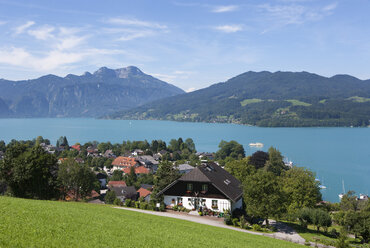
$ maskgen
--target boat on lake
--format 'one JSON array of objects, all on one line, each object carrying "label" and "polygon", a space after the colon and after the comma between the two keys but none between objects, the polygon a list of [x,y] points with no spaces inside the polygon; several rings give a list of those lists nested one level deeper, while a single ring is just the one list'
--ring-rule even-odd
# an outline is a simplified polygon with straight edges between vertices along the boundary
[{"label": "boat on lake", "polygon": [[262,147],[265,145],[262,143],[257,142],[255,143],[249,143],[249,146],[252,147]]}]

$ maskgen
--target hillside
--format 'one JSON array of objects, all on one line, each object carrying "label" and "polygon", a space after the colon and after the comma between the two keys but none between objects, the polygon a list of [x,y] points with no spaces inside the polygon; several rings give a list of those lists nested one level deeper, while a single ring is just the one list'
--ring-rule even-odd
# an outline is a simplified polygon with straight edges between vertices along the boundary
[{"label": "hillside", "polygon": [[184,91],[176,87],[144,73],[136,67],[132,66],[114,70],[103,67],[92,74],[88,72],[80,76],[70,74],[65,77],[60,77],[53,75],[47,75],[34,80],[12,81],[0,79],[0,117],[95,117],[121,110],[132,108],[148,102],[175,95],[184,93]]},{"label": "hillside", "polygon": [[337,75],[329,78],[306,72],[277,72],[273,73],[264,71],[262,72],[247,72],[237,76],[223,83],[215,84],[209,87],[186,94],[176,96],[156,101],[131,110],[121,111],[108,116],[108,118],[119,119],[154,119],[184,121],[219,122],[229,122],[262,126],[285,126],[289,127],[300,126],[368,126],[370,117],[370,80],[360,80],[354,77],[346,75]]},{"label": "hillside", "polygon": [[70,202],[42,201],[21,199],[6,197],[0,197],[0,247],[180,247],[290,247],[301,247],[296,244],[261,236],[257,236],[230,230],[175,219],[156,216],[118,209],[114,209],[109,206]]}]

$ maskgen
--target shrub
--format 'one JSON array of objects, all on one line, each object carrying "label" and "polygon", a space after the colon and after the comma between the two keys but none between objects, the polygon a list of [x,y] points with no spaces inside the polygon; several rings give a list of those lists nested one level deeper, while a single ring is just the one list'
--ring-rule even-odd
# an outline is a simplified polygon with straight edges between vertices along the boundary
[{"label": "shrub", "polygon": [[304,243],[305,246],[311,246],[311,245],[310,241],[306,239]]},{"label": "shrub", "polygon": [[140,203],[141,202],[137,201],[135,203],[135,208],[140,208]]},{"label": "shrub", "polygon": [[337,238],[339,235],[338,231],[334,228],[330,230],[329,234],[333,237]]},{"label": "shrub", "polygon": [[175,205],[171,208],[175,211],[179,210],[178,209],[178,206],[176,205]]},{"label": "shrub", "polygon": [[165,205],[163,204],[161,204],[159,210],[159,211],[164,212],[165,210]]},{"label": "shrub", "polygon": [[203,212],[199,211],[198,214],[201,216],[203,216]]},{"label": "shrub", "polygon": [[131,207],[132,201],[131,199],[126,199],[125,202],[125,206],[127,207]]},{"label": "shrub", "polygon": [[224,223],[227,225],[232,225],[232,219],[230,214],[225,214],[224,217]]},{"label": "shrub", "polygon": [[144,210],[148,209],[148,203],[144,202],[140,203],[140,209],[144,209]]},{"label": "shrub", "polygon": [[256,231],[261,231],[261,226],[257,224],[253,224],[252,227],[253,230]]},{"label": "shrub", "polygon": [[122,201],[121,203],[120,199],[116,198],[113,202],[114,206],[115,205],[121,206],[122,205]]},{"label": "shrub", "polygon": [[233,218],[232,220],[232,224],[235,226],[238,226],[239,219],[237,218]]},{"label": "shrub", "polygon": [[244,216],[243,214],[240,218],[240,222],[238,223],[240,223],[240,227],[243,228],[245,228],[245,226],[247,223],[244,217]]}]

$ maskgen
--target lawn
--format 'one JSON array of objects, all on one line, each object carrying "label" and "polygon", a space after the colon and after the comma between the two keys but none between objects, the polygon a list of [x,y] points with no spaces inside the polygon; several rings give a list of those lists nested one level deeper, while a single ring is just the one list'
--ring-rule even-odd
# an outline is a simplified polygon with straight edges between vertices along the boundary
[{"label": "lawn", "polygon": [[215,227],[169,218],[156,216],[113,208],[109,206],[83,203],[29,200],[6,197],[0,197],[0,247],[181,247],[284,247],[303,247],[296,244],[261,236],[253,235],[226,229]]},{"label": "lawn", "polygon": [[[308,225],[307,229],[302,227],[302,226],[297,223],[289,222],[284,222],[294,228],[299,235],[306,240],[313,242],[321,243],[327,245],[333,245],[337,239],[329,234],[322,231],[323,230],[317,231],[315,226],[311,225]],[[354,246],[355,247],[368,247],[366,246],[362,246],[359,239],[355,240],[354,238],[350,238],[348,239],[350,243],[350,244]],[[336,227],[329,227],[328,232],[329,232],[334,228],[339,232],[340,228],[339,226],[334,226]]]}]

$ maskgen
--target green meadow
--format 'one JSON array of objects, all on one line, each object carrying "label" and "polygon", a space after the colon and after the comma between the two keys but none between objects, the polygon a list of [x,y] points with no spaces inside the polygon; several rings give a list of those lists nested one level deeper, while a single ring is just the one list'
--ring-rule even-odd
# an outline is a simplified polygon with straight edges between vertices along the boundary
[{"label": "green meadow", "polygon": [[236,231],[170,218],[156,216],[113,208],[107,205],[97,205],[84,203],[30,200],[5,197],[0,197],[0,247],[258,247],[302,247],[296,244],[261,236],[253,235]]}]

